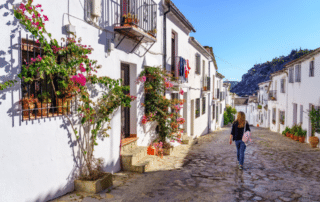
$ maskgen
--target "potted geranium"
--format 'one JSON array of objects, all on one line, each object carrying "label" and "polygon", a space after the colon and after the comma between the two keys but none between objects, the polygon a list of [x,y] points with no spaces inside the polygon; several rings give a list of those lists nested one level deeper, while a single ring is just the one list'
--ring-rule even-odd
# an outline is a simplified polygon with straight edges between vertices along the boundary
[{"label": "potted geranium", "polygon": [[290,129],[288,128],[290,127],[286,127],[284,131],[282,131],[282,135],[286,136]]},{"label": "potted geranium", "polygon": [[38,101],[35,103],[37,103],[38,113],[37,115],[39,116],[43,115],[41,116],[47,116],[48,108],[50,109],[52,100],[51,101],[51,97],[49,93],[50,92],[46,92],[46,91],[38,95]]},{"label": "potted geranium", "polygon": [[31,116],[33,111],[33,110],[35,107],[35,105],[36,99],[35,99],[33,94],[30,96],[27,95],[24,97],[19,101],[22,105],[23,112],[23,116],[28,116],[30,111]]},{"label": "potted geranium", "polygon": [[299,140],[299,142],[304,143],[307,132],[306,130],[302,130],[300,133]]}]

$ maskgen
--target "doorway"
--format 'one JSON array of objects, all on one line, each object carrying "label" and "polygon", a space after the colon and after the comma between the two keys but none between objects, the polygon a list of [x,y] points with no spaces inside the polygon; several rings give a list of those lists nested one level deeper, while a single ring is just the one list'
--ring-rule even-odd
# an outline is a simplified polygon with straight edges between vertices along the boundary
[{"label": "doorway", "polygon": [[[122,138],[126,138],[130,137],[130,108],[128,107],[121,107],[121,132]],[[128,64],[121,64],[121,72],[122,86],[129,86],[130,84],[130,69]],[[129,94],[131,92],[127,91],[124,91],[125,94]]]}]

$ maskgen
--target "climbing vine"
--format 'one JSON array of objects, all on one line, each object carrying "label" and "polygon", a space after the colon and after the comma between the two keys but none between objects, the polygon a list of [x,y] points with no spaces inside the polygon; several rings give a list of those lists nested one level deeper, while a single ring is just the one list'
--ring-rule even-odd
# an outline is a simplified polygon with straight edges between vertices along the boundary
[{"label": "climbing vine", "polygon": [[[127,107],[131,107],[130,103],[137,98],[123,93],[129,90],[129,86],[121,86],[121,79],[116,80],[106,77],[99,77],[95,74],[101,66],[97,65],[97,61],[89,59],[89,56],[93,50],[90,46],[80,44],[81,40],[74,36],[61,40],[66,42],[66,46],[60,46],[57,40],[52,37],[51,33],[46,31],[45,24],[49,19],[43,12],[41,4],[33,5],[33,0],[28,0],[26,4],[22,3],[14,9],[14,15],[19,21],[36,39],[36,43],[40,44],[43,49],[43,53],[32,58],[23,65],[21,71],[18,75],[22,82],[31,84],[37,81],[41,81],[46,78],[47,82],[52,85],[54,95],[58,98],[69,99],[73,98],[77,100],[77,104],[78,108],[75,115],[71,117],[66,114],[64,116],[71,125],[74,135],[82,154],[85,162],[82,166],[80,175],[82,179],[95,180],[101,176],[99,161],[95,159],[93,154],[94,148],[97,144],[97,138],[99,135],[105,137],[110,136],[107,132],[110,128],[110,122],[114,113],[120,106]],[[98,97],[94,99],[91,96],[88,86],[93,87],[99,87],[102,91]],[[17,81],[11,80],[0,85],[0,91],[12,85]],[[29,102],[34,102],[34,99],[25,99]]]}]

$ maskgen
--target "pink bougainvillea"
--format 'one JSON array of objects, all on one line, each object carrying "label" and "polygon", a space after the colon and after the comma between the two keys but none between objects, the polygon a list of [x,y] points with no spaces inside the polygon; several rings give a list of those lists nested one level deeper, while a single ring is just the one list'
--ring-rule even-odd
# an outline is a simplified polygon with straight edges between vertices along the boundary
[{"label": "pink bougainvillea", "polygon": [[75,83],[77,83],[83,86],[86,84],[86,78],[83,74],[80,74],[72,76],[70,80]]},{"label": "pink bougainvillea", "polygon": [[168,90],[168,88],[172,88],[173,86],[173,84],[167,81],[165,82],[165,86]]},{"label": "pink bougainvillea", "polygon": [[141,83],[139,82],[144,83],[146,80],[146,76],[140,76],[142,77],[138,77],[136,81],[136,84]]},{"label": "pink bougainvillea", "polygon": [[81,72],[85,72],[86,70],[86,69],[83,64],[82,62],[80,65],[80,70]]},{"label": "pink bougainvillea", "polygon": [[181,89],[179,93],[182,95],[184,94],[184,91]]}]

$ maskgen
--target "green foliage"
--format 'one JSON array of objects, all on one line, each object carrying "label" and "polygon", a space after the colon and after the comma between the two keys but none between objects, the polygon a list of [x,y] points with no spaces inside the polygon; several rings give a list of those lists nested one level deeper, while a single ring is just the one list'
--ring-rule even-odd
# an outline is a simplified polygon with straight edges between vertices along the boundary
[{"label": "green foliage", "polygon": [[235,118],[234,117],[237,112],[235,108],[230,107],[232,106],[228,106],[227,105],[226,110],[224,113],[224,125],[226,125],[231,122],[231,123],[233,122]]},{"label": "green foliage", "polygon": [[318,109],[313,108],[310,110],[308,110],[308,115],[310,119],[311,123],[311,129],[312,127],[311,133],[313,134],[311,134],[313,137],[315,132],[320,132],[320,125],[318,125],[320,122],[320,108]]},{"label": "green foliage", "polygon": [[286,135],[287,132],[290,132],[290,128],[288,127],[286,127],[284,131],[281,133],[284,135]]}]

